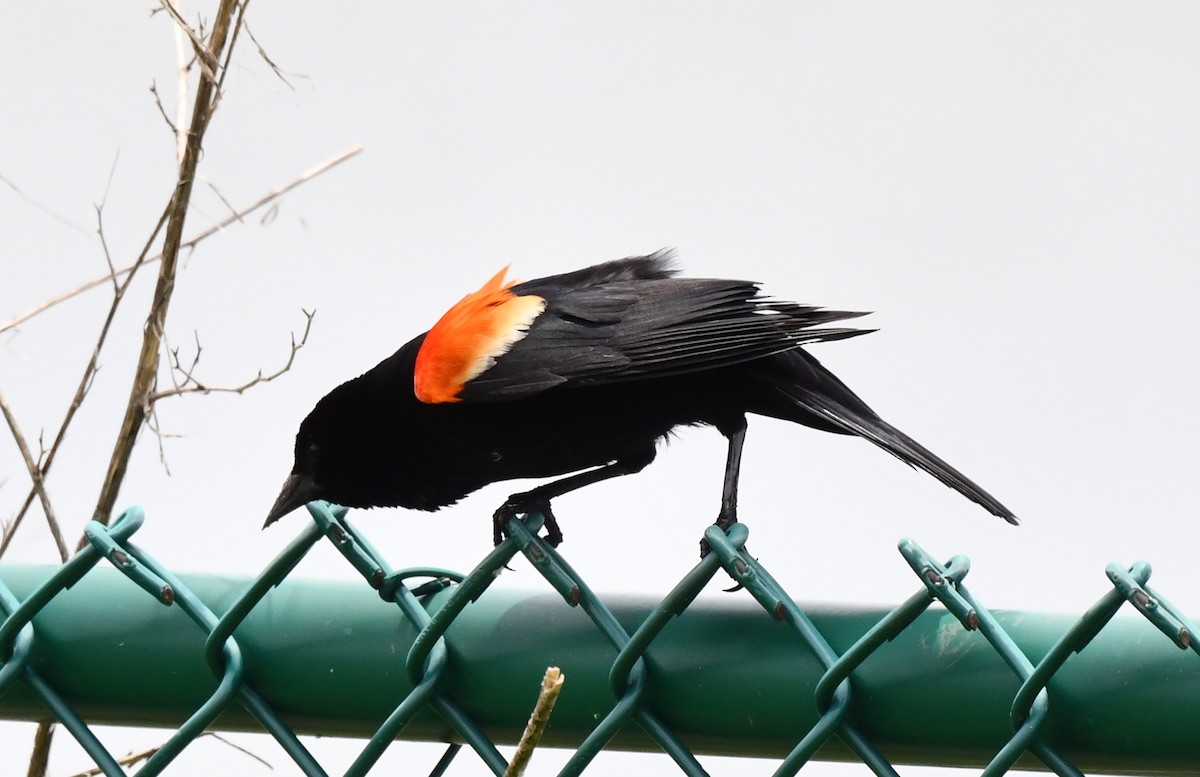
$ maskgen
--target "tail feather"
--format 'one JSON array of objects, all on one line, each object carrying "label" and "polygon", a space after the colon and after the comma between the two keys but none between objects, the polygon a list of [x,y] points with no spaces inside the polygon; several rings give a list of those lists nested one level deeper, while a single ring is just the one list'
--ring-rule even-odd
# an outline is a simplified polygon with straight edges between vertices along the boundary
[{"label": "tail feather", "polygon": [[999,501],[960,472],[910,437],[874,414],[865,404],[858,409],[851,408],[829,397],[801,386],[792,385],[778,388],[805,410],[838,429],[864,438],[913,467],[922,470],[997,516],[1014,525],[1018,523],[1017,517]]}]

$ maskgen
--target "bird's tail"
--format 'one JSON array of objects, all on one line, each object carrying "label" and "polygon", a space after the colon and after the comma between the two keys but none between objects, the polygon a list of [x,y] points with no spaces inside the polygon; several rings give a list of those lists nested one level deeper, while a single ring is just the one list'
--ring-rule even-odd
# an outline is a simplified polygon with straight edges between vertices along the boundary
[{"label": "bird's tail", "polygon": [[[905,433],[883,420],[847,387],[807,352],[796,350],[785,355],[793,368],[802,368],[804,380],[794,383],[775,382],[775,388],[798,406],[803,417],[790,419],[818,427],[862,437],[913,467],[922,470],[997,516],[1014,525],[1018,523],[1016,516],[998,500],[967,477]],[[812,425],[813,419],[822,423]]]}]

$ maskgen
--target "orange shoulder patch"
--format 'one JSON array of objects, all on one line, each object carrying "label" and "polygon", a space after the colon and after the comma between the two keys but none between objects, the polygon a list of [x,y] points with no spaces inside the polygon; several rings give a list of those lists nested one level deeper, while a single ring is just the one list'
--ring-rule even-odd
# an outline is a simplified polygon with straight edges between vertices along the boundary
[{"label": "orange shoulder patch", "polygon": [[428,332],[416,358],[414,372],[414,391],[418,400],[425,403],[447,403],[460,401],[458,396],[465,384],[481,374],[528,333],[529,326],[545,308],[545,299],[534,295],[517,296],[510,289],[517,282],[504,280],[508,267],[504,267],[476,292],[469,294],[449,309]]}]

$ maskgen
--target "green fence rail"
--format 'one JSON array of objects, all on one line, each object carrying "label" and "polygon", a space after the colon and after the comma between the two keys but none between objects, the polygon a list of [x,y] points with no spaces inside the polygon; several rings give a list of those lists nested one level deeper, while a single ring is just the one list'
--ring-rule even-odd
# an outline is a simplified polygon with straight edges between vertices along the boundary
[{"label": "green fence rail", "polygon": [[[346,775],[365,775],[396,738],[453,743],[432,774],[441,774],[465,743],[498,775],[508,766],[496,746],[515,743],[528,716],[531,695],[547,665],[561,666],[569,679],[542,744],[575,749],[561,774],[580,774],[602,748],[666,751],[686,775],[706,774],[695,755],[716,753],[781,759],[776,774],[793,775],[811,759],[860,760],[877,775],[895,775],[894,763],[970,766],[996,776],[1018,765],[1072,776],[1083,773],[1195,774],[1200,763],[1200,668],[1187,619],[1147,585],[1149,564],[1107,568],[1113,587],[1082,618],[986,610],[962,584],[970,563],[959,555],[940,565],[907,539],[899,549],[920,580],[919,591],[894,610],[799,607],[760,564],[742,550],[749,530],[742,524],[705,534],[714,550],[663,599],[596,595],[560,555],[537,537],[541,516],[510,521],[510,536],[465,577],[440,569],[393,570],[335,506],[311,504],[312,524],[254,581],[171,573],[131,541],[144,516],[134,507],[110,526],[89,525],[90,545],[60,568],[0,564],[0,719],[60,719],[107,776],[125,773],[87,724],[138,724],[177,729],[137,773],[158,775],[204,730],[267,730],[307,776],[327,774],[296,736],[314,734],[363,737],[365,747]],[[371,585],[290,579],[288,573],[325,536]],[[553,588],[553,593],[531,594],[490,587],[499,569],[521,552]],[[701,589],[724,568],[750,594],[695,602]],[[1127,601],[1144,617],[1113,617]],[[96,566],[105,556],[119,572]]]}]

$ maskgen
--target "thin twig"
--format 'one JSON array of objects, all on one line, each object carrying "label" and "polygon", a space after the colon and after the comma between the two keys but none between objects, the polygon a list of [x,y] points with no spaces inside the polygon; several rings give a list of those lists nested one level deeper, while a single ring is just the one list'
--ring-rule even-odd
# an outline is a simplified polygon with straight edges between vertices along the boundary
[{"label": "thin twig", "polygon": [[248,23],[243,21],[242,26],[254,44],[260,56],[268,65],[279,79],[293,91],[295,91],[295,87],[288,80],[281,69],[267,54],[265,50],[254,35]]},{"label": "thin twig", "polygon": [[158,109],[160,114],[172,133],[172,137],[179,138],[178,129],[175,124],[166,112],[165,108],[162,103],[160,94],[158,92],[156,83],[152,81],[150,91],[154,98],[155,105]]},{"label": "thin twig", "polygon": [[163,432],[158,418],[156,405],[155,407],[152,403],[147,412],[146,425],[156,438],[159,455],[160,463],[165,473],[169,477],[172,475],[166,455],[164,439],[168,437],[177,436],[179,435],[170,435]]},{"label": "thin twig", "polygon": [[170,122],[174,130],[177,169],[182,166],[187,143],[187,135],[184,129],[187,121],[187,113],[189,101],[189,74],[191,67],[191,63],[199,55],[188,56],[185,45],[184,34],[180,24],[174,26],[174,41],[177,58],[176,78],[177,82],[177,88],[175,114],[175,120]]},{"label": "thin twig", "polygon": [[224,81],[229,71],[229,67],[240,32],[245,23],[245,16],[250,0],[241,0],[240,4],[237,4],[237,18],[232,25],[232,32],[228,45],[225,50],[225,57],[221,67],[219,77],[216,83],[216,89],[209,107],[209,112],[215,111],[217,105],[223,94]]},{"label": "thin twig", "polygon": [[[116,760],[118,764],[125,767],[130,767],[135,765],[150,758],[160,750],[162,746],[156,746],[134,753],[130,753]],[[96,767],[71,775],[71,777],[97,777],[103,774],[103,768]]]},{"label": "thin twig", "polygon": [[[186,22],[176,8],[173,0],[161,0],[163,6],[176,22],[177,28],[189,38],[202,69],[204,77],[209,81],[215,83],[218,66],[218,59],[215,52],[219,50],[214,43],[212,51],[201,38],[202,33],[199,33]],[[223,17],[228,23],[228,18],[222,14],[223,7],[218,13],[218,19],[217,28],[221,28],[221,24]],[[219,45],[224,46],[223,38]]]},{"label": "thin twig", "polygon": [[[273,771],[273,766],[263,758],[245,748],[214,732],[204,732],[195,738],[211,737],[225,745],[246,755]],[[128,767],[149,759],[160,750],[162,746],[157,746],[134,753],[130,753],[119,759],[118,763],[123,766]],[[96,777],[103,774],[103,770],[99,768],[93,768],[70,776],[73,777]]]},{"label": "thin twig", "polygon": [[155,403],[160,399],[192,393],[206,394],[217,393],[229,393],[242,394],[254,386],[272,381],[286,373],[292,368],[297,354],[307,343],[315,312],[302,309],[307,321],[299,341],[292,334],[290,352],[284,365],[273,373],[264,375],[261,368],[255,377],[240,385],[231,387],[210,386],[199,381],[192,372],[199,360],[200,345],[197,339],[197,353],[190,368],[183,368],[178,358],[178,351],[171,352],[172,370],[185,377],[182,383],[176,382],[173,388],[151,394],[150,402]]},{"label": "thin twig", "polygon": [[[273,189],[246,207],[197,233],[180,244],[181,248],[191,248],[207,238],[233,224],[242,220],[248,215],[273,202],[288,192],[322,174],[362,152],[365,148],[358,144],[309,169],[287,183]],[[0,325],[0,334],[9,331],[51,308],[70,299],[128,273],[141,262],[150,263],[163,259],[160,252],[101,276],[92,279],[38,305]]]},{"label": "thin twig", "polygon": [[68,557],[67,547],[46,490],[42,470],[32,455],[24,435],[2,392],[0,392],[0,412],[4,417],[24,461],[35,491],[40,502],[50,530],[57,546],[62,560],[66,561]]},{"label": "thin twig", "polygon": [[[179,356],[179,347],[171,348],[166,335],[164,333],[164,347],[170,358],[170,365],[169,376],[175,389],[179,389],[188,382],[187,377],[196,370],[203,350],[202,345],[199,339],[198,332],[194,331],[195,353],[190,367],[186,369],[182,368]],[[185,376],[185,380],[182,385],[178,380],[179,375]]]},{"label": "thin twig", "polygon": [[558,667],[548,667],[544,676],[537,702],[508,767],[503,777],[520,777],[524,772],[548,724],[552,711],[565,679],[565,675],[561,673]]},{"label": "thin twig", "polygon": [[117,280],[111,255],[103,229],[103,203],[95,206],[97,221],[97,230],[99,234],[102,250],[112,281],[114,295],[119,295],[121,291]]},{"label": "thin twig", "polygon": [[4,176],[0,174],[0,182],[6,185],[10,188],[20,197],[36,209],[41,211],[55,220],[68,227],[81,233],[90,238],[91,237],[86,229],[71,221],[35,199],[27,194],[12,181]]}]

